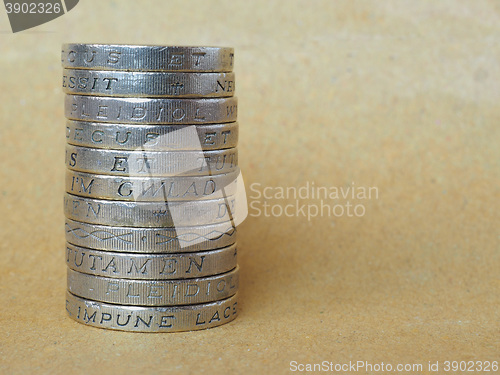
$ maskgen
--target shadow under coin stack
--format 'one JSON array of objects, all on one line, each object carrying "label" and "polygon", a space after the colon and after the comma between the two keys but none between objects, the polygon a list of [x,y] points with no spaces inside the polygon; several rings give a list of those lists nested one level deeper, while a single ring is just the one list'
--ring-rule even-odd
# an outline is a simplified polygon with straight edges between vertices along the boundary
[{"label": "shadow under coin stack", "polygon": [[236,261],[236,230],[233,218],[238,170],[237,157],[238,125],[236,121],[237,101],[234,96],[233,48],[65,44],[62,51],[63,85],[67,123],[65,215],[66,219],[66,258],[68,269],[66,308],[70,317],[81,323],[101,328],[145,332],[167,332],[197,330],[218,326],[233,320],[237,314],[238,267]]}]

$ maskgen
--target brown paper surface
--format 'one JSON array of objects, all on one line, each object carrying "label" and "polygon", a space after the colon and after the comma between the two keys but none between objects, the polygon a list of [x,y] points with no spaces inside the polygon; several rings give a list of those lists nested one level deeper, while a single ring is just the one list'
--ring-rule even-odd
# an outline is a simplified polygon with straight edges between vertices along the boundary
[{"label": "brown paper surface", "polygon": [[[292,361],[306,363],[366,361],[372,364],[424,364],[421,373],[429,373],[428,362],[440,361],[441,372],[445,361],[499,361],[500,249],[499,245],[500,73],[500,6],[494,1],[210,1],[182,1],[154,2],[82,0],[69,14],[29,31],[12,34],[5,11],[0,10],[0,182],[1,215],[0,222],[0,372],[5,374],[132,373],[289,373]],[[250,203],[249,217],[239,228],[240,316],[230,324],[211,330],[172,334],[137,334],[102,330],[78,324],[67,317],[64,309],[65,277],[63,207],[65,134],[61,82],[60,48],[62,42],[85,42],[184,45],[218,45],[235,47],[236,93],[239,99],[240,161]],[[323,215],[307,219],[300,210],[301,205],[321,208],[321,199],[278,197],[279,188],[307,186],[334,188],[375,188],[379,198],[326,197],[322,204],[342,207],[362,205],[364,215]],[[266,201],[274,211],[267,215],[256,213]],[[256,198],[267,187],[272,199]],[[288,216],[278,214],[288,204]]]}]

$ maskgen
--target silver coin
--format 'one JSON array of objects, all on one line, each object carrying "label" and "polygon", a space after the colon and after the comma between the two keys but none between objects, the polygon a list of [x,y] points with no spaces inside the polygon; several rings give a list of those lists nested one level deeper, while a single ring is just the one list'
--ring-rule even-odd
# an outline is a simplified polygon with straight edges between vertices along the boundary
[{"label": "silver coin", "polygon": [[96,174],[103,174],[119,176],[192,176],[231,173],[237,170],[238,157],[237,148],[219,150],[199,151],[174,151],[170,152],[109,150],[105,149],[96,149],[70,145],[66,145],[66,166],[71,170]]},{"label": "silver coin", "polygon": [[176,71],[199,72],[232,72],[234,60],[234,49],[222,47],[197,47],[163,46],[127,45],[97,44],[63,44],[61,56],[62,65],[66,68],[89,69],[141,71]]},{"label": "silver coin", "polygon": [[149,177],[127,177],[93,174],[66,170],[66,192],[74,195],[97,199],[129,201],[151,201],[160,202],[185,201],[207,199],[212,199],[235,195],[238,187],[237,180],[239,173],[239,169],[231,173],[201,176]]},{"label": "silver coin", "polygon": [[234,196],[210,200],[163,202],[131,202],[102,200],[79,197],[66,193],[64,197],[64,212],[67,218],[76,221],[102,225],[133,227],[174,227],[195,226],[233,221],[237,222],[236,211],[236,201]]},{"label": "silver coin", "polygon": [[201,124],[235,122],[237,117],[237,97],[220,98],[192,99],[135,98],[99,97],[76,95],[65,95],[65,116],[69,119],[76,120],[121,123],[144,124]]},{"label": "silver coin", "polygon": [[67,120],[66,127],[66,139],[69,144],[85,147],[121,150],[135,150],[139,149],[153,151],[211,150],[232,148],[237,146],[238,138],[238,122],[218,124],[192,125],[139,125],[103,123]]},{"label": "silver coin", "polygon": [[170,228],[145,228],[123,227],[91,224],[65,219],[65,229],[66,241],[72,244],[88,248],[119,252],[146,253],[171,253],[190,252],[215,249],[230,246],[236,242],[237,232],[236,227],[230,222],[225,222],[207,225]]},{"label": "silver coin", "polygon": [[66,310],[70,318],[80,323],[90,326],[107,329],[136,332],[174,332],[198,330],[216,327],[234,320],[238,313],[237,303],[238,297],[237,293],[226,299],[211,303],[182,306],[162,307],[149,307],[127,306],[103,303],[81,298],[66,292]]},{"label": "silver coin", "polygon": [[235,85],[235,73],[214,73],[150,72],[133,72],[63,69],[62,88],[64,93],[69,94],[100,96],[113,96],[138,98],[143,97],[186,98],[230,97],[234,95]]},{"label": "silver coin", "polygon": [[238,289],[239,270],[237,266],[235,269],[223,274],[201,278],[170,280],[138,280],[111,278],[85,274],[67,268],[67,281],[68,291],[77,296],[97,301],[126,305],[145,306],[171,306],[196,304],[217,301],[227,298],[235,294]]},{"label": "silver coin", "polygon": [[236,245],[214,250],[190,253],[166,254],[138,254],[101,251],[81,247],[66,243],[66,262],[69,268],[82,273],[113,278],[157,280],[199,278],[228,272],[237,266],[237,254]]}]

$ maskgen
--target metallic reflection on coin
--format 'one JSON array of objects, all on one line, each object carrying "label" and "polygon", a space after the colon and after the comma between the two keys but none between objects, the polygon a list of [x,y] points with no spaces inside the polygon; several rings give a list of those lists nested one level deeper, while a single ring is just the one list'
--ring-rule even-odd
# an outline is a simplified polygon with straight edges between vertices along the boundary
[{"label": "metallic reflection on coin", "polygon": [[141,72],[130,72],[64,69],[63,71],[62,84],[63,92],[70,94],[101,96],[109,96],[139,98],[143,97],[186,98],[230,97],[234,95],[235,87],[235,78],[234,73],[219,73]]},{"label": "metallic reflection on coin", "polygon": [[68,119],[85,121],[138,124],[204,124],[234,122],[237,118],[237,97],[219,98],[193,99],[134,98],[102,97],[75,95],[65,95],[65,115]]},{"label": "metallic reflection on coin", "polygon": [[85,173],[66,170],[66,192],[75,195],[89,198],[110,200],[131,201],[167,202],[180,201],[191,201],[217,198],[235,195],[237,191],[237,181],[239,170],[231,173],[202,176],[143,177],[125,177]]},{"label": "metallic reflection on coin", "polygon": [[237,147],[238,137],[238,122],[218,124],[192,125],[141,125],[104,123],[66,120],[66,137],[68,144],[83,147],[132,151],[137,149],[153,151],[216,150],[232,148]]},{"label": "metallic reflection on coin", "polygon": [[236,201],[235,196],[207,200],[162,202],[133,202],[102,200],[80,197],[66,193],[64,197],[64,213],[68,219],[94,224],[130,227],[152,227],[156,228],[167,227],[171,228],[205,225],[233,221],[237,222]]},{"label": "metallic reflection on coin", "polygon": [[208,72],[232,72],[234,61],[234,49],[225,47],[197,47],[163,46],[128,45],[82,44],[71,43],[62,45],[61,61],[64,68],[103,70],[148,71]]},{"label": "metallic reflection on coin", "polygon": [[191,176],[221,174],[233,172],[238,169],[238,152],[237,148],[219,150],[199,151],[174,151],[170,152],[152,151],[133,151],[97,149],[70,145],[66,145],[65,161],[68,169],[81,172],[122,176],[133,176],[137,177],[144,176]]},{"label": "metallic reflection on coin", "polygon": [[90,275],[67,269],[67,279],[68,291],[77,296],[98,301],[127,305],[146,306],[186,305],[211,302],[227,298],[235,294],[238,289],[239,270],[237,266],[235,269],[223,274],[201,278],[166,280],[138,280],[113,278]]},{"label": "metallic reflection on coin", "polygon": [[121,253],[96,250],[80,247],[66,243],[66,262],[69,268],[75,271],[92,275],[117,278],[153,280],[184,279],[203,277],[225,273],[235,268],[237,257],[236,245],[214,250],[189,253],[165,254],[143,254]]},{"label": "metallic reflection on coin", "polygon": [[67,292],[66,297],[66,311],[71,318],[80,323],[94,327],[135,332],[174,332],[198,330],[216,327],[234,320],[238,314],[237,303],[238,297],[237,293],[226,299],[211,303],[182,306],[168,306],[150,307],[128,306],[99,302],[81,298]]},{"label": "metallic reflection on coin", "polygon": [[236,228],[232,222],[224,222],[199,226],[168,228],[120,227],[116,226],[91,224],[77,221],[66,218],[65,227],[66,239],[69,243],[83,247],[108,251],[150,254],[190,252],[215,249],[231,245],[236,242],[237,232]]}]

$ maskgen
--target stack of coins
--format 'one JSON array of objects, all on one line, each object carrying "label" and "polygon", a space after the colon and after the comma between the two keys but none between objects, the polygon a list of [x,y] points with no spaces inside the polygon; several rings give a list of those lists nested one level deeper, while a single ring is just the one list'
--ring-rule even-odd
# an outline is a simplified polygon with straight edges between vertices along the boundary
[{"label": "stack of coins", "polygon": [[234,93],[233,48],[65,44],[62,51],[63,85],[67,123],[65,215],[66,219],[66,259],[68,270],[66,308],[70,317],[81,323],[102,328],[144,332],[170,332],[203,329],[218,326],[233,320],[237,314],[238,267],[236,261],[236,233],[234,213],[238,169],[237,158],[238,125],[236,121],[237,103]]}]

